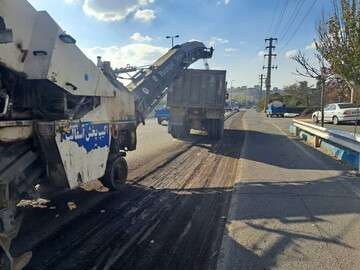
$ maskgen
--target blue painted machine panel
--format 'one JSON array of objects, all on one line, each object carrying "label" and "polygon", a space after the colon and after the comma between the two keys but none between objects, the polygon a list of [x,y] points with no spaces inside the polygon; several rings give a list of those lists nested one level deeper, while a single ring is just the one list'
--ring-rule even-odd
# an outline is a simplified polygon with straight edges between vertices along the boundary
[{"label": "blue painted machine panel", "polygon": [[94,124],[90,122],[84,122],[86,123],[81,123],[70,126],[70,131],[62,133],[61,141],[71,141],[77,143],[79,147],[84,147],[88,153],[98,148],[107,148],[110,146],[110,142],[109,125],[107,124]]}]

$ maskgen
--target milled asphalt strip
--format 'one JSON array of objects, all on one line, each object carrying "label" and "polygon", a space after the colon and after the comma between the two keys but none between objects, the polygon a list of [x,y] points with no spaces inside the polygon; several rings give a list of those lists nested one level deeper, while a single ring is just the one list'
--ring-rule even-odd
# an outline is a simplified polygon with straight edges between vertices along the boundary
[{"label": "milled asphalt strip", "polygon": [[[307,150],[302,144],[295,141],[289,138],[288,134],[282,130],[279,126],[273,123],[270,124],[275,127],[277,129],[293,143],[297,149],[298,149],[307,156],[307,157],[315,162],[320,165],[330,170],[332,169],[324,162],[323,161],[316,158],[310,153]],[[343,177],[342,176],[343,181],[339,182],[344,185],[349,189],[359,198],[360,198],[360,188],[352,184]]]},{"label": "milled asphalt strip", "polygon": [[[193,147],[197,145],[201,140],[202,139],[198,139],[191,143],[182,150],[171,156],[165,160],[161,162],[156,166],[148,172],[140,176],[134,178],[129,184],[134,185],[138,184],[151,175],[155,173],[160,169],[164,168],[165,167],[176,159],[183,154],[188,151]],[[237,112],[233,112],[225,116],[224,121],[228,120],[233,116],[237,114]]]}]

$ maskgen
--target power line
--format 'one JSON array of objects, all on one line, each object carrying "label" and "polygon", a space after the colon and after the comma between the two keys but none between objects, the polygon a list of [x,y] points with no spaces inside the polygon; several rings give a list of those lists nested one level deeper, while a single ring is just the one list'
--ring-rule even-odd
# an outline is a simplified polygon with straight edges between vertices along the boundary
[{"label": "power line", "polygon": [[270,26],[267,32],[269,33],[267,34],[271,35],[273,32],[273,28],[275,21],[276,16],[278,12],[277,12],[279,7],[280,1],[281,0],[277,0],[275,7],[274,12],[272,17]]},{"label": "power line", "polygon": [[275,27],[275,36],[278,32],[278,30],[281,25],[285,15],[288,7],[289,5],[290,0],[286,0],[285,4],[283,8],[278,21]]},{"label": "power line", "polygon": [[285,27],[283,33],[282,31],[282,35],[280,35],[280,39],[278,40],[284,40],[289,32],[292,26],[293,26],[297,19],[300,14],[300,10],[301,11],[303,6],[306,1],[307,0],[299,0],[296,5],[288,21],[288,22]]},{"label": "power line", "polygon": [[289,44],[298,32],[303,24],[304,22],[310,14],[312,10],[315,6],[318,1],[319,0],[314,0],[313,2],[307,11],[302,19],[293,33],[283,46],[281,48],[279,51],[280,52],[282,52],[285,47]]}]

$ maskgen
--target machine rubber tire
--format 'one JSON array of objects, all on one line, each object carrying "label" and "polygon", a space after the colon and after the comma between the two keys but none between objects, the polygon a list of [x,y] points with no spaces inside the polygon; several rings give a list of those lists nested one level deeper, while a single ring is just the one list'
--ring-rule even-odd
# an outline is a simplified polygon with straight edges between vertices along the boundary
[{"label": "machine rubber tire", "polygon": [[159,125],[162,125],[162,121],[163,120],[159,119],[157,121]]},{"label": "machine rubber tire", "polygon": [[103,185],[108,188],[112,191],[116,191],[121,189],[123,187],[126,182],[128,174],[128,168],[126,160],[121,156],[117,155],[117,156],[110,157],[107,163],[105,174],[101,179],[100,179]]},{"label": "machine rubber tire", "polygon": [[339,120],[337,116],[334,116],[333,119],[333,123],[334,125],[338,125],[339,124]]}]

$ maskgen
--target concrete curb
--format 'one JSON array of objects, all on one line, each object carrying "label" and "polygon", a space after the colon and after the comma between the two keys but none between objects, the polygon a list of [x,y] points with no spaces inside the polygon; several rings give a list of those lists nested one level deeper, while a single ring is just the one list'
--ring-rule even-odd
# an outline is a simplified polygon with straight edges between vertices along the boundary
[{"label": "concrete curb", "polygon": [[360,166],[359,164],[360,160],[359,153],[355,151],[340,145],[327,139],[321,138],[307,131],[302,130],[292,125],[289,128],[290,133],[295,136],[299,138],[307,144],[319,149],[324,153],[348,165],[354,169],[360,170]]}]

